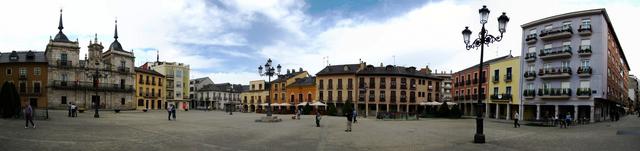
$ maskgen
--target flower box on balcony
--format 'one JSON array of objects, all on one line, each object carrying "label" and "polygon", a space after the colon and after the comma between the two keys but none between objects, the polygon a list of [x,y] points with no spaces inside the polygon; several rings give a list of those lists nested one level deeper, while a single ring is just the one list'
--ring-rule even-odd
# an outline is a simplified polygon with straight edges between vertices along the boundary
[{"label": "flower box on balcony", "polygon": [[535,44],[537,41],[537,34],[530,34],[526,36],[525,40],[527,44]]},{"label": "flower box on balcony", "polygon": [[578,55],[581,56],[590,56],[592,53],[591,45],[581,45],[579,50],[578,51]]},{"label": "flower box on balcony", "polygon": [[579,29],[578,30],[579,34],[582,36],[587,36],[591,35],[592,31],[591,25],[580,25]]},{"label": "flower box on balcony", "polygon": [[566,26],[562,26],[544,30],[541,31],[540,38],[545,41],[558,39],[565,38],[570,38],[573,33],[571,26],[570,26],[564,25]]},{"label": "flower box on balcony", "polygon": [[584,67],[579,67],[577,71],[578,76],[581,77],[587,77],[591,76],[592,72],[592,68],[589,66],[582,66]]},{"label": "flower box on balcony", "polygon": [[544,79],[559,78],[568,78],[570,77],[572,72],[570,67],[558,67],[556,68],[552,68],[540,69],[539,73],[540,78]]},{"label": "flower box on balcony", "polygon": [[524,74],[524,78],[527,80],[534,80],[536,76],[536,75],[535,71],[526,71]]},{"label": "flower box on balcony", "polygon": [[589,98],[591,97],[591,93],[592,93],[590,88],[578,88],[576,92],[576,96],[579,98],[585,99],[583,98]]},{"label": "flower box on balcony", "polygon": [[537,57],[536,52],[528,52],[530,53],[526,53],[525,56],[525,61],[530,62],[535,61],[535,60]]},{"label": "flower box on balcony", "polygon": [[540,59],[544,59],[563,58],[570,58],[572,54],[571,46],[566,45],[566,46],[557,47],[544,49],[540,50],[540,54],[539,55]]},{"label": "flower box on balcony", "polygon": [[523,95],[525,99],[531,99],[535,98],[536,93],[534,89],[527,89],[529,90],[524,90]]},{"label": "flower box on balcony", "polygon": [[543,99],[566,99],[570,98],[571,94],[571,89],[567,88],[549,88],[547,89],[539,89],[538,95]]}]

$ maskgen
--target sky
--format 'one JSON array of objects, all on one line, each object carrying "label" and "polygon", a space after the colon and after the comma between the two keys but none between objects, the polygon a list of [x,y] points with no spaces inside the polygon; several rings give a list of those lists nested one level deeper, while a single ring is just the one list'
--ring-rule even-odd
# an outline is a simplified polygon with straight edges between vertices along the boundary
[{"label": "sky", "polygon": [[63,12],[64,32],[70,40],[78,40],[81,47],[81,56],[85,55],[90,40],[96,35],[106,48],[113,41],[114,21],[118,20],[118,39],[125,50],[134,50],[136,67],[148,61],[155,61],[158,53],[160,61],[179,62],[190,65],[192,79],[208,76],[216,83],[225,82],[247,84],[252,80],[267,79],[258,75],[257,68],[271,58],[275,64],[281,64],[285,73],[287,69],[303,69],[314,75],[326,65],[347,64],[357,63],[361,60],[373,65],[385,65],[414,66],[420,68],[428,66],[433,70],[444,71],[456,71],[479,63],[479,50],[465,50],[461,32],[468,25],[475,35],[480,29],[478,9],[485,5],[491,10],[490,19],[486,26],[490,34],[497,35],[497,18],[501,12],[506,12],[510,19],[503,41],[491,45],[485,49],[485,60],[509,54],[520,57],[522,29],[521,24],[559,14],[588,9],[606,8],[630,65],[632,74],[638,75],[640,60],[632,59],[640,56],[640,52],[634,50],[632,37],[640,34],[636,24],[637,17],[631,14],[640,14],[640,0],[547,0],[525,1],[503,0],[270,0],[97,0],[22,0],[17,1],[4,1],[0,8],[0,51],[25,50],[44,51],[50,36],[55,36],[61,8]]}]

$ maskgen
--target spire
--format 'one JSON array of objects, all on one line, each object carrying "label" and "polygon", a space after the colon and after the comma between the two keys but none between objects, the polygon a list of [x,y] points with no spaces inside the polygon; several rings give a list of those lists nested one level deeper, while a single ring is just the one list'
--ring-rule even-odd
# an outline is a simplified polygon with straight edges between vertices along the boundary
[{"label": "spire", "polygon": [[159,62],[159,50],[157,50],[157,58],[156,62]]},{"label": "spire", "polygon": [[98,44],[97,43],[97,33],[95,33],[94,43]]},{"label": "spire", "polygon": [[117,18],[115,21],[115,28],[114,37],[117,41],[118,37],[117,26]]},{"label": "spire", "polygon": [[62,9],[60,9],[60,13],[59,24],[58,29],[61,31],[64,27],[63,28],[62,15]]}]

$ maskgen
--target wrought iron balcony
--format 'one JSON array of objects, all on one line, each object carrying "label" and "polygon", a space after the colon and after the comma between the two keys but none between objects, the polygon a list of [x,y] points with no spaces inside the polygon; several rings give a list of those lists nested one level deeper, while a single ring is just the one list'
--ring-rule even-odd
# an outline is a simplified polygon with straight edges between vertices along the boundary
[{"label": "wrought iron balcony", "polygon": [[525,89],[523,92],[523,94],[524,98],[528,99],[532,99],[535,98],[535,91],[536,93],[535,89]]},{"label": "wrought iron balcony", "polygon": [[72,90],[82,90],[99,91],[103,91],[122,92],[134,92],[134,90],[133,85],[124,85],[108,83],[98,83],[88,82],[70,81],[66,81],[54,80],[52,84],[51,82],[51,87],[55,89]]},{"label": "wrought iron balcony", "polygon": [[536,76],[536,75],[535,71],[528,71],[524,72],[524,78],[527,80],[534,80]]},{"label": "wrought iron balcony", "polygon": [[526,53],[525,56],[525,61],[530,62],[535,61],[535,60],[537,57],[537,53],[535,52],[528,52],[530,53]]},{"label": "wrought iron balcony", "polygon": [[590,98],[592,93],[591,89],[589,88],[578,88],[576,92],[576,96],[579,98]]},{"label": "wrought iron balcony", "polygon": [[72,68],[72,61],[64,60],[57,60],[56,63],[57,67],[62,68]]},{"label": "wrought iron balcony", "polygon": [[495,102],[500,101],[511,101],[512,99],[512,94],[495,94],[491,95],[492,102],[493,101]]},{"label": "wrought iron balcony", "polygon": [[557,78],[568,78],[571,76],[572,72],[570,67],[557,67],[555,68],[551,68],[539,69],[539,73],[538,74],[542,79]]},{"label": "wrought iron balcony", "polygon": [[590,24],[582,24],[584,25],[580,25],[578,31],[578,33],[582,36],[588,36],[592,34],[592,29]]},{"label": "wrought iron balcony", "polygon": [[538,96],[543,99],[566,99],[570,98],[571,94],[571,89],[567,88],[549,88],[545,89],[539,89],[538,92]]},{"label": "wrought iron balcony", "polygon": [[499,81],[499,76],[498,75],[494,75],[492,78],[492,82],[494,83],[498,83]]},{"label": "wrought iron balcony", "polygon": [[507,82],[511,82],[512,80],[512,74],[507,74],[505,75],[504,76],[504,81]]},{"label": "wrought iron balcony", "polygon": [[565,45],[565,46],[550,48],[540,50],[540,54],[539,55],[540,59],[544,59],[563,58],[570,58],[572,54],[571,47],[572,46]]},{"label": "wrought iron balcony", "polygon": [[540,34],[540,38],[545,41],[550,40],[565,38],[569,38],[573,34],[572,27],[568,25],[564,25],[562,26],[561,26],[549,29],[542,30]]},{"label": "wrought iron balcony", "polygon": [[535,34],[530,34],[526,36],[525,40],[527,44],[533,44],[537,42],[537,34],[533,33]]},{"label": "wrought iron balcony", "polygon": [[583,77],[587,77],[591,76],[592,72],[592,68],[589,66],[581,66],[583,67],[579,67],[577,71],[578,76]]},{"label": "wrought iron balcony", "polygon": [[121,73],[126,74],[130,73],[130,68],[128,67],[118,67],[117,70],[117,72]]},{"label": "wrought iron balcony", "polygon": [[592,53],[591,45],[581,45],[578,51],[578,55],[581,56],[590,56]]}]

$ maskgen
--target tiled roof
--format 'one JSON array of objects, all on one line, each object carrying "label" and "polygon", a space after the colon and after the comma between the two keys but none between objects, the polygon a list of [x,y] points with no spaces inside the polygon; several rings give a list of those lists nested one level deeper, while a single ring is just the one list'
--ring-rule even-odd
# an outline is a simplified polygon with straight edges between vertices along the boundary
[{"label": "tiled roof", "polygon": [[[0,63],[17,63],[15,62],[23,63],[28,62],[43,63],[47,63],[46,56],[45,58],[45,53],[40,51],[34,51],[28,50],[30,51],[15,51],[4,53],[0,53]],[[17,57],[17,59],[15,60],[11,60],[12,57]]]},{"label": "tiled roof", "polygon": [[401,76],[420,77],[434,79],[439,79],[441,78],[428,74],[422,73],[416,70],[415,67],[407,67],[388,65],[384,67],[374,67],[373,65],[369,65],[356,73],[359,75],[382,75]]},{"label": "tiled roof", "polygon": [[213,91],[224,92],[239,93],[244,91],[245,87],[248,89],[248,86],[244,86],[239,84],[222,83],[220,84],[209,84],[204,86],[200,89],[197,91]]},{"label": "tiled roof", "polygon": [[288,86],[290,86],[294,87],[299,86],[313,86],[315,85],[315,81],[316,77],[304,77],[306,78],[295,79],[297,80],[293,83]]},{"label": "tiled roof", "polygon": [[294,72],[282,75],[278,75],[278,78],[277,79],[272,81],[274,83],[280,82],[288,80],[288,79],[300,74],[305,73],[305,71],[302,71],[298,72]]},{"label": "tiled roof", "polygon": [[325,75],[344,74],[356,74],[360,66],[360,64],[346,64],[342,65],[337,65],[327,66],[315,75]]}]

